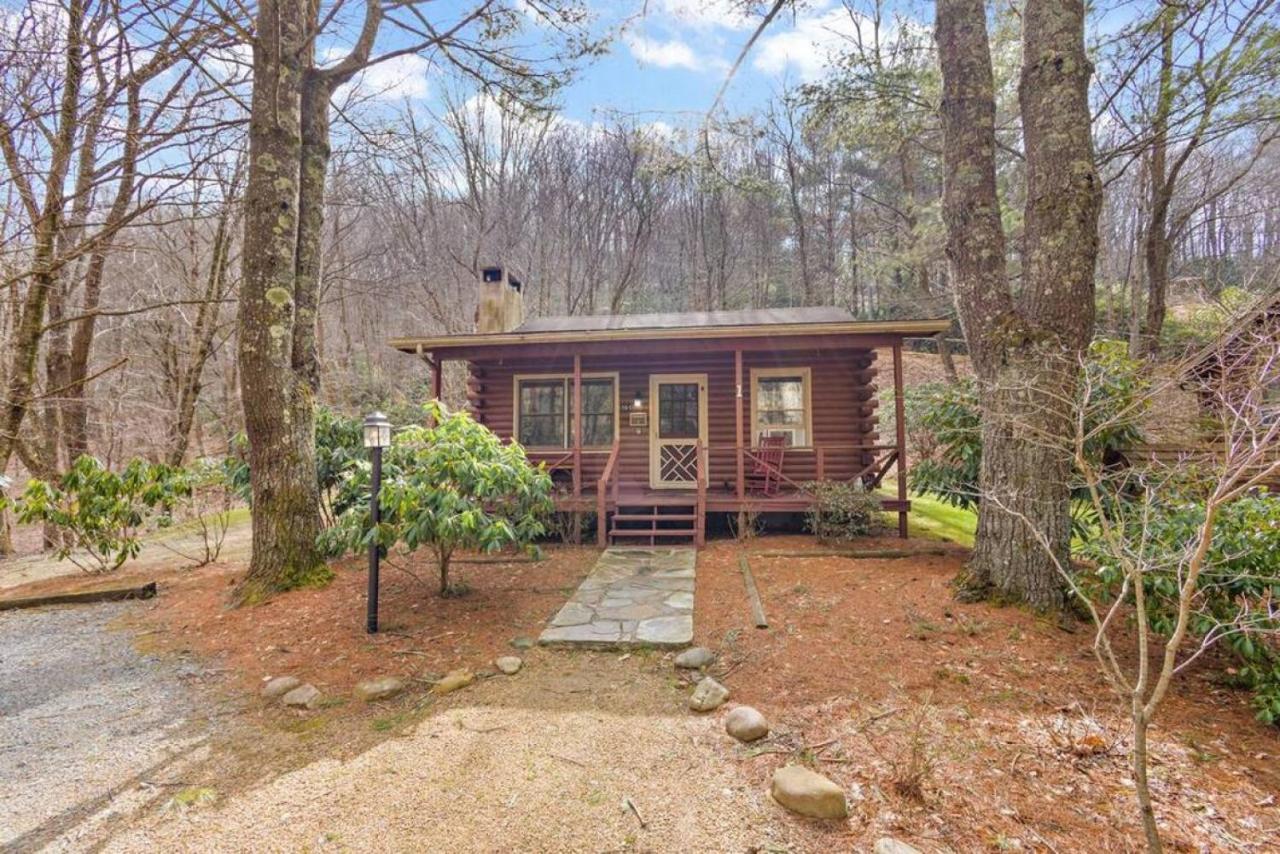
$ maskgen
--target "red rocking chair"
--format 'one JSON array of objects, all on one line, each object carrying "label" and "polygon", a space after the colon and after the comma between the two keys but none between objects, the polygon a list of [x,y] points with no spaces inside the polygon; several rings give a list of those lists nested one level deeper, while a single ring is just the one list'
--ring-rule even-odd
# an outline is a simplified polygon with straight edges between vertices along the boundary
[{"label": "red rocking chair", "polygon": [[786,439],[781,436],[762,436],[758,438],[758,443],[752,458],[753,464],[746,477],[747,489],[770,497],[778,494],[782,476],[782,468]]}]

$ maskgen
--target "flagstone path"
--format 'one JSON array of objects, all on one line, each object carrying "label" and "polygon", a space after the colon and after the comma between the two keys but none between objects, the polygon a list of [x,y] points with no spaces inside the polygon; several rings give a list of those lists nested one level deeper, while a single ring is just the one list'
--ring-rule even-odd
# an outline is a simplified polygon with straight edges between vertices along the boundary
[{"label": "flagstone path", "polygon": [[691,548],[657,549],[633,548],[609,548],[601,555],[592,571],[541,634],[539,643],[600,646],[647,645],[669,647],[686,646],[692,641],[696,551]]}]

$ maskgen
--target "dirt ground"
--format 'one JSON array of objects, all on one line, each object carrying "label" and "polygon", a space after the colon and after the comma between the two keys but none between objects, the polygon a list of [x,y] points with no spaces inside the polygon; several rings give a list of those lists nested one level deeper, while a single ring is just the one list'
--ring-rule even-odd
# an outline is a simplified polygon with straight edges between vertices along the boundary
[{"label": "dirt ground", "polygon": [[[550,548],[544,561],[460,565],[455,577],[470,590],[460,598],[438,599],[428,566],[416,559],[384,572],[382,635],[364,634],[364,574],[359,560],[339,567],[337,580],[325,590],[294,592],[258,608],[230,612],[223,605],[238,566],[164,574],[158,599],[132,611],[128,627],[146,654],[193,656],[244,709],[173,782],[213,793],[186,807],[167,794],[102,827],[112,849],[408,850],[441,847],[462,851],[867,850],[881,836],[894,836],[926,850],[1137,851],[1123,712],[1099,677],[1083,626],[1071,631],[1015,608],[955,604],[947,585],[963,561],[964,550],[877,561],[820,556],[810,537],[769,536],[741,544],[715,540],[699,553],[694,638],[721,655],[712,670],[733,692],[726,710],[699,717],[685,710],[689,681],[658,651],[584,652],[536,648],[522,652],[526,666],[515,678],[496,675],[489,663],[520,637],[534,637],[592,566],[594,548]],[[1280,847],[1280,734],[1252,720],[1246,695],[1215,682],[1220,662],[1208,662],[1180,680],[1153,733],[1155,803],[1171,850],[1262,851]],[[838,781],[850,796],[851,819],[833,824],[801,820],[773,804],[766,794],[772,770],[790,761],[805,763]],[[327,698],[315,712],[285,711],[257,694],[264,679],[287,673],[312,681]],[[743,747],[722,733],[723,713],[737,702],[756,705],[774,729],[765,742]],[[412,680],[412,689],[392,701],[367,705],[349,697],[358,680],[388,673]],[[478,672],[476,684],[442,698],[426,693],[432,679],[459,666]],[[745,549],[770,625],[758,630],[752,622],[739,566]],[[860,546],[901,546],[900,540],[868,541]],[[766,558],[765,550],[808,554]]]}]

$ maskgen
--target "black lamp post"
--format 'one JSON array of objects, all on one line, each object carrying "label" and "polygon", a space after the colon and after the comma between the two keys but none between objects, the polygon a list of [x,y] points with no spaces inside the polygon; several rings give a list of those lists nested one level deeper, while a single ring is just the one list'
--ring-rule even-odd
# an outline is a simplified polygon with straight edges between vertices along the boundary
[{"label": "black lamp post", "polygon": [[[364,446],[370,450],[372,467],[370,502],[371,523],[375,530],[380,520],[379,498],[382,462],[382,449],[390,445],[391,423],[385,414],[375,411],[365,417],[363,424]],[[378,632],[378,603],[380,547],[375,538],[369,549],[369,563],[367,617],[367,632],[372,634]]]}]

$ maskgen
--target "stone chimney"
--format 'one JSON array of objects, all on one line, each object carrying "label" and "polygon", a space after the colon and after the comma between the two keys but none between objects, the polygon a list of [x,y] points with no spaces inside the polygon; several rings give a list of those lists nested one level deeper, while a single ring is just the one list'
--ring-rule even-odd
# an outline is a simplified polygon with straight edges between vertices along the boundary
[{"label": "stone chimney", "polygon": [[475,331],[480,334],[509,332],[522,325],[524,318],[522,283],[503,266],[492,266],[481,269]]}]

